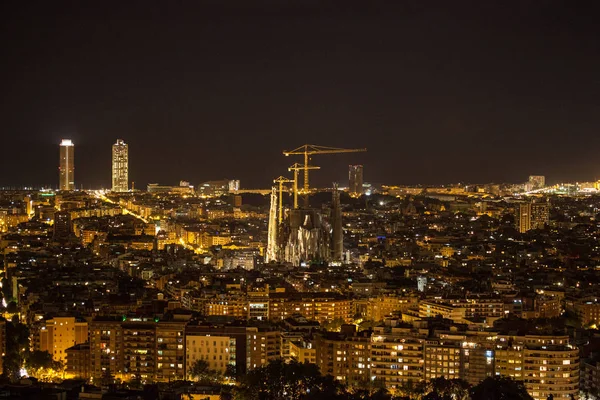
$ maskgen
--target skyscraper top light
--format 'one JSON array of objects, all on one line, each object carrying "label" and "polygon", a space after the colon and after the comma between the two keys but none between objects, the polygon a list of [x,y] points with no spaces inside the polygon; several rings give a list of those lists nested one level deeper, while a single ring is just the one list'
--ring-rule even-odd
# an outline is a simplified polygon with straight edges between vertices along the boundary
[{"label": "skyscraper top light", "polygon": [[75,190],[74,175],[74,145],[71,139],[62,139],[60,146],[59,173],[59,190]]},{"label": "skyscraper top light", "polygon": [[117,139],[116,143],[112,147],[112,191],[119,192],[124,192],[128,191],[128,145],[121,139]]}]

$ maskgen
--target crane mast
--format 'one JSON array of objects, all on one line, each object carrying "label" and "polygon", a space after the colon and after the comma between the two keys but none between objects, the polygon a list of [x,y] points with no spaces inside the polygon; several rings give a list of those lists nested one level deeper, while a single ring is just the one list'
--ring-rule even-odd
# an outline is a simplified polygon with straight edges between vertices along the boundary
[{"label": "crane mast", "polygon": [[279,178],[274,179],[274,183],[278,183],[278,189],[279,193],[278,202],[278,224],[281,224],[283,220],[283,216],[282,212],[283,208],[282,200],[283,184],[285,183],[296,182],[293,180],[289,179],[282,176],[277,177]]},{"label": "crane mast", "polygon": [[[294,175],[293,184],[294,208],[294,209],[298,209],[298,192],[299,194],[298,185],[298,175],[300,170],[304,170],[306,175],[308,170],[315,170],[321,168],[317,166],[312,166],[304,164],[304,165],[296,163],[288,168],[288,171],[293,171]],[[302,192],[305,193],[305,203],[307,203],[308,197],[308,192]]]},{"label": "crane mast", "polygon": [[365,148],[348,149],[306,144],[295,149],[283,152],[284,156],[297,155],[304,155],[304,164],[303,168],[304,173],[303,192],[308,197],[309,187],[309,169],[314,169],[309,167],[310,156],[317,154],[332,154],[347,153],[364,152],[368,150]]}]

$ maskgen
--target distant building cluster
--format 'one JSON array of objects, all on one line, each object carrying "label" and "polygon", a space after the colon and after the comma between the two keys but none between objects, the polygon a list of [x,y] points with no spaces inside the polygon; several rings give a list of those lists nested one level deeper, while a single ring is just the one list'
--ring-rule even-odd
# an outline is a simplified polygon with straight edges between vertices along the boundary
[{"label": "distant building cluster", "polygon": [[[460,378],[474,385],[487,377],[501,375],[524,381],[533,399],[568,398],[597,385],[597,364],[592,345],[598,341],[583,330],[574,336],[567,327],[565,315],[571,315],[581,327],[595,327],[600,321],[600,308],[595,287],[589,285],[590,260],[600,249],[594,245],[574,259],[571,248],[556,235],[591,222],[600,209],[594,197],[549,197],[532,200],[494,201],[482,196],[446,200],[436,195],[382,196],[369,207],[334,192],[326,201],[338,211],[344,231],[341,262],[315,262],[308,259],[279,263],[264,263],[268,245],[268,215],[275,201],[249,206],[238,193],[222,197],[200,197],[189,191],[156,190],[145,193],[64,191],[57,192],[9,191],[0,193],[0,207],[7,215],[23,215],[21,222],[10,220],[2,235],[7,300],[16,301],[20,319],[30,327],[30,349],[46,352],[65,365],[64,376],[84,378],[95,384],[109,378],[161,383],[192,378],[193,367],[200,359],[216,372],[241,375],[277,359],[311,362],[346,385],[360,386],[375,379],[396,395],[417,383],[438,377]],[[334,215],[322,204],[323,215]]]},{"label": "distant building cluster", "polygon": [[[239,180],[233,180],[225,179],[223,180],[209,181],[199,184],[197,191],[186,181],[181,181],[178,186],[172,186],[153,183],[147,185],[147,191],[150,193],[160,193],[198,195],[206,197],[218,197],[232,193],[236,193],[241,189]],[[118,139],[112,146],[112,160],[111,164],[112,182],[111,192],[129,192],[129,146],[122,139]],[[76,190],[74,176],[74,144],[72,140],[68,139],[63,139],[60,145],[59,166],[59,190],[66,191],[71,191]]]}]

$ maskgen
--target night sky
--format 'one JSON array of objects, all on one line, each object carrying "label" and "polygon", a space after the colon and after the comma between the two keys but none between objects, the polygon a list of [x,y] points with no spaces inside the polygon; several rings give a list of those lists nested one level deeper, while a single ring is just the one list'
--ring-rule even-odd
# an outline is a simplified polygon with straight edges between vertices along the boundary
[{"label": "night sky", "polygon": [[315,1],[96,1],[3,1],[0,5],[0,131],[2,135],[0,185],[58,185],[58,145],[62,137],[75,141],[75,180],[78,187],[110,186],[111,144],[120,137],[130,145],[130,178],[140,188],[151,182],[174,185],[184,178],[195,185],[207,179],[240,178],[243,187],[267,187],[298,158],[285,158],[280,152],[308,143],[340,147],[368,147],[368,153],[316,156],[312,162],[324,168],[313,174],[315,184],[347,183],[349,163],[363,163],[366,181],[391,184],[470,182],[522,182],[531,174],[544,174],[549,182],[600,179],[600,31],[598,2],[554,1]]}]

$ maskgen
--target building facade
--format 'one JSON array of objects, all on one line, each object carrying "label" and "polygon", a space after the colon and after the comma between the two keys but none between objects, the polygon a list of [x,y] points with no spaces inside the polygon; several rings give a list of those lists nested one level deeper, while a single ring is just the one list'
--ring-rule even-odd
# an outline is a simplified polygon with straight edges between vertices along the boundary
[{"label": "building facade", "polygon": [[67,349],[66,350],[66,375],[70,378],[88,379],[91,377],[90,370],[90,347],[89,343],[85,343],[76,345]]},{"label": "building facade", "polygon": [[539,175],[531,175],[528,182],[530,190],[535,190],[540,189],[545,187],[545,176]]},{"label": "building facade", "polygon": [[112,191],[117,192],[124,192],[128,191],[128,146],[122,139],[118,139],[115,144],[112,145]]},{"label": "building facade", "polygon": [[580,373],[579,350],[570,344],[568,336],[543,336],[527,335],[525,336],[499,336],[496,348],[495,360],[496,364],[496,374],[509,376],[516,380],[523,381],[528,392],[535,400],[546,400],[551,394],[555,400],[564,399],[578,398]]},{"label": "building facade", "polygon": [[360,196],[363,192],[363,165],[349,165],[349,193],[354,196]]},{"label": "building facade", "polygon": [[73,317],[54,317],[43,324],[39,331],[39,350],[44,351],[48,351],[52,356],[54,361],[66,362],[67,356],[66,350],[75,345],[87,342],[88,338],[88,323],[84,321],[79,321]]},{"label": "building facade", "polygon": [[516,205],[516,227],[519,232],[523,233],[533,229],[543,229],[549,220],[549,203],[521,203]]},{"label": "building facade", "polygon": [[371,364],[370,360],[371,338],[371,331],[355,332],[355,325],[343,325],[341,333],[331,332],[323,332],[315,335],[314,339],[316,350],[316,363],[323,375],[331,375],[337,380],[348,385],[363,385],[369,382],[371,378]]},{"label": "building facade", "polygon": [[424,365],[423,353],[424,345],[424,338],[418,335],[413,334],[410,329],[387,327],[376,327],[374,333],[371,338],[371,376],[383,383],[389,390],[394,392],[403,388],[412,386],[416,387],[423,379]]},{"label": "building facade", "polygon": [[59,190],[75,190],[74,175],[74,146],[73,142],[69,139],[63,139],[60,145],[59,172]]}]

